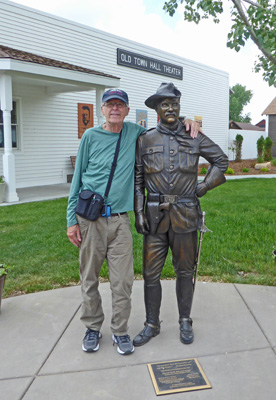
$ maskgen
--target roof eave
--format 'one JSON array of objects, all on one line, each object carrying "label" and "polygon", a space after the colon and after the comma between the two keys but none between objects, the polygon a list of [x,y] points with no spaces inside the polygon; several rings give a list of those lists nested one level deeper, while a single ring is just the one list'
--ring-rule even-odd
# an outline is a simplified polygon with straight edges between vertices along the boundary
[{"label": "roof eave", "polygon": [[24,61],[16,60],[8,58],[2,58],[0,61],[0,71],[7,72],[14,74],[25,74],[29,76],[33,76],[36,79],[40,77],[47,80],[55,80],[60,83],[78,85],[87,85],[91,88],[100,86],[105,88],[108,87],[118,87],[120,84],[120,78],[114,78],[106,76],[83,72],[70,70],[63,68],[56,67],[38,64]]}]

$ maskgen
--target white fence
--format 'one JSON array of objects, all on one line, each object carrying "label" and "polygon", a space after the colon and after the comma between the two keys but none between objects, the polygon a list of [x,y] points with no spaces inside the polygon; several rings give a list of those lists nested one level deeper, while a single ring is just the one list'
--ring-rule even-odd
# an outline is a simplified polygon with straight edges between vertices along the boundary
[{"label": "white fence", "polygon": [[234,143],[237,133],[243,137],[242,149],[242,153],[241,158],[244,159],[252,159],[257,158],[257,141],[262,135],[265,139],[267,135],[265,131],[240,130],[236,129],[230,129],[228,137],[228,156],[230,161],[235,159],[235,150],[231,150],[235,147]]}]

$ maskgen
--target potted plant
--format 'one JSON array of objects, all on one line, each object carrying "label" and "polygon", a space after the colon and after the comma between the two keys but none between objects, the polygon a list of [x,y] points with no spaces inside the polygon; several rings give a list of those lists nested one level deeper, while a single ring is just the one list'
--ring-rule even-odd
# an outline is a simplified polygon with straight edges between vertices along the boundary
[{"label": "potted plant", "polygon": [[5,277],[6,279],[7,272],[7,268],[2,264],[0,264],[0,315],[1,313],[1,302],[4,289]]},{"label": "potted plant", "polygon": [[272,256],[274,260],[274,261],[276,265],[276,250],[275,248],[272,252]]},{"label": "potted plant", "polygon": [[4,196],[6,183],[5,184],[4,176],[1,176],[0,174],[0,202],[1,204],[4,200]]}]

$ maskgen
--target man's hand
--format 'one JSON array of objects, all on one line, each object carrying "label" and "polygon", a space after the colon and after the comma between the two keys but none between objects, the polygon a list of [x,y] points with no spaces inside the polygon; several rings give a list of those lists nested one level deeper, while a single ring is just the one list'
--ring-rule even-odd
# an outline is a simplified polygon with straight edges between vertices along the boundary
[{"label": "man's hand", "polygon": [[77,247],[79,247],[81,242],[81,235],[80,231],[79,226],[78,224],[74,225],[73,225],[67,228],[67,235],[71,243]]},{"label": "man's hand", "polygon": [[202,197],[203,196],[207,193],[208,189],[208,187],[206,183],[205,182],[201,182],[197,185],[196,190],[196,194],[198,197]]},{"label": "man's hand", "polygon": [[188,132],[189,131],[190,131],[190,135],[193,139],[197,137],[198,132],[201,132],[203,134],[202,128],[200,127],[199,123],[198,123],[194,121],[189,119],[185,119],[183,122],[183,124]]},{"label": "man's hand", "polygon": [[141,234],[146,235],[148,234],[150,230],[149,228],[149,224],[146,217],[145,217],[144,213],[137,213],[139,214],[135,214],[135,225],[137,232]]}]

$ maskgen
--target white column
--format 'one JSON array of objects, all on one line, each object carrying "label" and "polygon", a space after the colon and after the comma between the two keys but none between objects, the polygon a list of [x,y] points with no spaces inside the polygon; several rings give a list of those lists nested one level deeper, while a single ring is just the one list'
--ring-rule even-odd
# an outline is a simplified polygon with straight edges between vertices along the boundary
[{"label": "white column", "polygon": [[102,97],[104,93],[104,88],[97,88],[96,91],[96,114],[98,121],[99,126],[105,122],[105,120],[101,112],[102,98]]},{"label": "white column", "polygon": [[266,115],[266,119],[265,134],[265,138],[269,136],[269,128],[270,116],[268,115]]},{"label": "white column", "polygon": [[3,112],[4,143],[3,168],[3,173],[6,184],[5,195],[5,202],[14,202],[19,200],[18,196],[16,192],[15,167],[15,162],[14,155],[12,149],[12,141],[11,122],[12,100],[12,80],[11,76],[3,74],[4,75],[0,75],[0,87],[1,109]]}]

